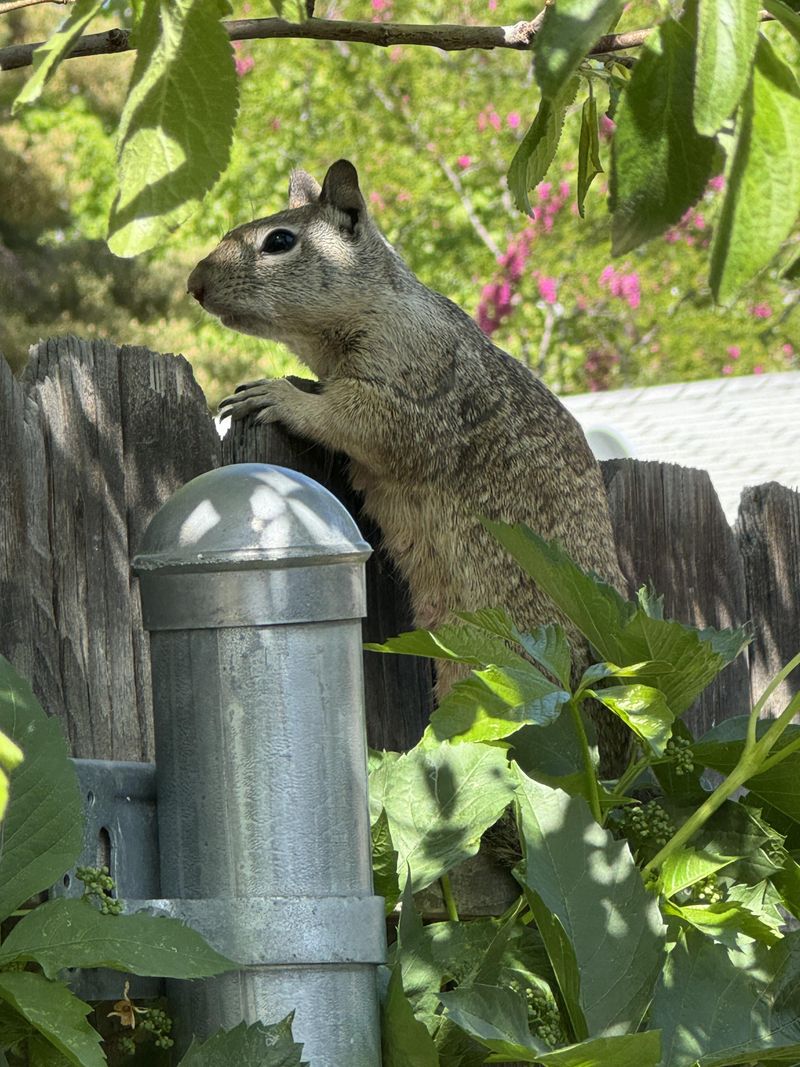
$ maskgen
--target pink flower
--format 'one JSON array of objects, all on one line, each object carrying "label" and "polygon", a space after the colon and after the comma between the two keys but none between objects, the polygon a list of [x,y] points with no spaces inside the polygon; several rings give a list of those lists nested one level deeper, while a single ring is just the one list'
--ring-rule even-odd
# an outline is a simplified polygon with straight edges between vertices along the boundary
[{"label": "pink flower", "polygon": [[252,70],[255,64],[255,60],[252,56],[240,57],[235,58],[235,69],[237,76],[242,77]]},{"label": "pink flower", "polygon": [[730,364],[725,364],[722,369],[722,375],[732,375],[734,367]]},{"label": "pink flower", "polygon": [[790,357],[794,354],[794,350],[792,345],[788,343],[782,344],[782,351],[785,355]]},{"label": "pink flower", "polygon": [[536,187],[539,200],[544,201],[549,198],[552,188],[552,184],[549,182],[542,182]]},{"label": "pink flower", "polygon": [[764,366],[759,364],[753,367],[753,374],[764,374]]},{"label": "pink flower", "polygon": [[488,116],[488,121],[496,131],[500,131],[502,123],[499,115],[496,111],[492,110]]},{"label": "pink flower", "polygon": [[539,292],[542,299],[548,304],[554,304],[557,300],[557,288],[558,284],[556,278],[540,275],[537,280]]},{"label": "pink flower", "polygon": [[621,291],[620,294],[626,300],[632,309],[638,308],[641,302],[640,284],[637,272],[633,272],[622,276],[620,286]]},{"label": "pink flower", "polygon": [[381,210],[385,208],[385,204],[380,194],[375,191],[371,191],[369,195],[370,202],[378,209]]},{"label": "pink flower", "polygon": [[696,229],[701,231],[705,229],[706,223],[703,215],[699,213],[695,213],[693,220],[693,224]]},{"label": "pink flower", "polygon": [[616,275],[616,272],[613,266],[609,265],[604,268],[600,275],[599,282],[600,286],[607,286]]},{"label": "pink flower", "polygon": [[710,179],[708,186],[709,190],[716,192],[721,191],[725,185],[725,179],[723,174]]},{"label": "pink flower", "polygon": [[559,185],[560,196],[565,200],[570,194],[570,184],[566,181],[562,181]]},{"label": "pink flower", "polygon": [[458,157],[457,163],[460,168],[465,170],[471,166],[472,161],[470,155],[463,155]]},{"label": "pink flower", "polygon": [[412,200],[412,194],[408,191],[402,191],[397,194],[396,200],[400,203],[409,202]]},{"label": "pink flower", "polygon": [[600,119],[599,126],[600,136],[607,140],[612,136],[616,129],[616,124],[607,114],[603,114]]},{"label": "pink flower", "polygon": [[764,319],[769,318],[772,314],[772,310],[771,306],[765,303],[761,303],[753,306],[750,308],[750,312],[753,317]]},{"label": "pink flower", "polygon": [[491,13],[496,10],[498,5],[498,0],[488,0],[488,9]]},{"label": "pink flower", "polygon": [[727,353],[730,358],[734,360],[739,359],[741,354],[741,350],[740,346],[735,345],[727,346]]},{"label": "pink flower", "polygon": [[515,111],[513,111],[507,114],[506,120],[508,127],[512,129],[517,129],[521,123],[521,117],[519,113]]}]

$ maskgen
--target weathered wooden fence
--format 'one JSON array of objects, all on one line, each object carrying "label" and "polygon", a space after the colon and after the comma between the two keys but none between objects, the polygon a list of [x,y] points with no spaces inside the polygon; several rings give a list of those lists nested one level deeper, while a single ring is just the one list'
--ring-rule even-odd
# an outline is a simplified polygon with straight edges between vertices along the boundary
[{"label": "weathered wooden fence", "polygon": [[[299,469],[327,485],[359,518],[365,538],[376,545],[377,532],[358,515],[358,501],[347,485],[344,460],[274,428],[238,424],[221,442],[186,360],[141,349],[67,338],[39,343],[19,381],[0,358],[0,650],[29,679],[46,709],[63,720],[75,757],[138,760],[153,758],[148,659],[136,584],[128,566],[151,516],[180,485],[218,464],[253,461],[277,463]],[[752,622],[756,638],[748,653],[729,667],[690,715],[692,726],[700,732],[720,719],[745,712],[773,672],[800,648],[800,495],[773,483],[745,491],[736,529],[728,526],[706,472],[656,463],[612,461],[603,465],[622,567],[633,588],[649,580],[664,595],[667,615],[700,625],[723,626]],[[429,663],[367,653],[365,658],[368,735],[371,746],[404,749],[419,739],[431,707]],[[403,583],[379,549],[368,565],[367,640],[378,640],[410,627],[411,622]],[[775,707],[800,685],[789,681],[776,696]]]}]

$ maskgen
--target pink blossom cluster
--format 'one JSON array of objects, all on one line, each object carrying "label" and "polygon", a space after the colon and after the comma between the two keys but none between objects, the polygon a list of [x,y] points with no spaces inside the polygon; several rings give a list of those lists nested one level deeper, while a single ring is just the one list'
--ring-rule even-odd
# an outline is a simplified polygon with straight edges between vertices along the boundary
[{"label": "pink blossom cluster", "polygon": [[[551,182],[543,182],[536,188],[537,202],[531,213],[531,220],[521,234],[510,242],[507,251],[498,258],[499,273],[497,278],[483,288],[476,316],[480,328],[490,337],[508,317],[519,298],[515,293],[523,276],[533,241],[538,231],[550,232],[554,218],[563,207],[570,192],[569,183],[562,181],[556,188]],[[558,280],[534,271],[532,276],[536,281],[540,298],[547,304],[555,304],[558,297]]]},{"label": "pink blossom cluster", "polygon": [[700,211],[690,208],[684,214],[678,223],[664,233],[664,239],[671,244],[682,242],[689,246],[697,245],[704,248],[709,246],[710,241],[707,231],[707,223],[705,217]]},{"label": "pink blossom cluster", "polygon": [[[737,345],[731,345],[727,347],[726,352],[731,361],[735,361],[739,359],[741,355],[741,348]],[[729,375],[733,373],[734,369],[734,362],[729,362],[724,365],[722,369],[723,375]]]},{"label": "pink blossom cluster", "polygon": [[390,21],[393,15],[392,6],[392,0],[371,0],[371,4],[373,13],[372,18],[372,22],[381,22]]},{"label": "pink blossom cluster", "polygon": [[755,318],[764,319],[771,317],[773,310],[769,304],[765,303],[757,303],[759,304],[752,305],[749,310],[751,315]]},{"label": "pink blossom cluster", "polygon": [[[504,122],[501,116],[495,108],[493,104],[487,104],[477,116],[477,127],[480,132],[483,132],[490,128],[498,132],[503,128]],[[516,111],[510,111],[505,118],[505,124],[509,129],[516,130],[521,126],[522,120],[520,113]]]},{"label": "pink blossom cluster", "polygon": [[609,265],[600,273],[599,282],[601,288],[607,288],[611,296],[625,300],[632,309],[637,309],[641,302],[641,292],[639,276],[635,271],[628,273],[616,270],[613,266]]},{"label": "pink blossom cluster", "polygon": [[538,204],[532,208],[531,214],[534,220],[542,224],[546,232],[552,230],[554,219],[564,206],[570,195],[570,187],[568,182],[561,181],[556,192],[551,182],[542,182],[536,188],[538,200]]},{"label": "pink blossom cluster", "polygon": [[513,310],[514,298],[514,287],[521,280],[528,260],[535,235],[535,229],[529,225],[515,238],[511,240],[505,253],[499,257],[500,277],[483,287],[476,317],[479,326],[488,337],[496,331]]},{"label": "pink blossom cluster", "polygon": [[616,129],[616,123],[605,113],[601,115],[599,122],[599,135],[602,140],[609,141],[612,137]]},{"label": "pink blossom cluster", "polygon": [[610,388],[613,372],[620,362],[620,356],[609,347],[604,346],[590,349],[584,362],[584,370],[586,374],[586,384],[589,391],[603,391]]},{"label": "pink blossom cluster", "polygon": [[234,42],[233,44],[235,69],[237,76],[241,78],[254,68],[255,64],[255,59],[251,56],[243,56],[238,54],[242,47],[241,42]]}]

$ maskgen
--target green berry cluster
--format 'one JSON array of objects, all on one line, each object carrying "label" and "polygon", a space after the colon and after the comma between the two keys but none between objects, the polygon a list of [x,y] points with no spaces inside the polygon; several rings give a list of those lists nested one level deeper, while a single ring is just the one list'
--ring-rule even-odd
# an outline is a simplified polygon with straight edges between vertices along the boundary
[{"label": "green berry cluster", "polygon": [[129,1035],[122,1035],[117,1042],[117,1047],[121,1055],[126,1056],[133,1056],[136,1051],[136,1043],[133,1037]]},{"label": "green berry cluster", "polygon": [[703,904],[712,904],[721,902],[724,898],[724,893],[718,882],[717,876],[713,873],[693,884],[691,888],[691,894],[690,899],[692,903]]},{"label": "green berry cluster", "polygon": [[651,800],[645,804],[629,808],[625,811],[623,823],[624,829],[643,841],[651,842],[658,846],[664,846],[674,834],[676,828],[670,817],[656,800]]},{"label": "green berry cluster", "polygon": [[566,1043],[567,1038],[563,1028],[557,1005],[552,995],[540,987],[534,987],[526,989],[526,998],[528,1005],[528,1019],[531,1032],[551,1048],[557,1047]]},{"label": "green berry cluster", "polygon": [[671,760],[675,774],[681,776],[691,773],[695,767],[691,750],[692,742],[685,738],[673,737],[667,743],[665,747],[665,755]]},{"label": "green berry cluster", "polygon": [[120,914],[123,908],[123,902],[112,896],[115,886],[115,882],[110,876],[108,866],[92,867],[76,867],[76,877],[84,883],[83,899],[88,899],[92,897],[96,897],[102,913],[116,915]]},{"label": "green berry cluster", "polygon": [[158,1008],[151,1008],[141,1017],[140,1024],[143,1029],[149,1031],[153,1036],[156,1047],[163,1049],[169,1049],[174,1044],[173,1040],[169,1035],[172,1029],[173,1021],[166,1012]]}]

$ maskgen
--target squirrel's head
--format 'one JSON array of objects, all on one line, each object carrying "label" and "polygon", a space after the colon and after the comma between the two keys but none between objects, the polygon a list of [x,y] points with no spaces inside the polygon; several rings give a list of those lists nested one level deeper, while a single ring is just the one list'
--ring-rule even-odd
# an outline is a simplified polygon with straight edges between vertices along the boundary
[{"label": "squirrel's head", "polygon": [[227,233],[214,251],[197,265],[187,283],[188,291],[204,308],[234,330],[287,343],[303,357],[320,335],[341,333],[364,310],[376,313],[379,294],[396,283],[395,279],[406,269],[369,217],[354,165],[341,159],[330,167],[321,186],[307,173],[297,170],[291,174],[288,210],[240,226]]}]

